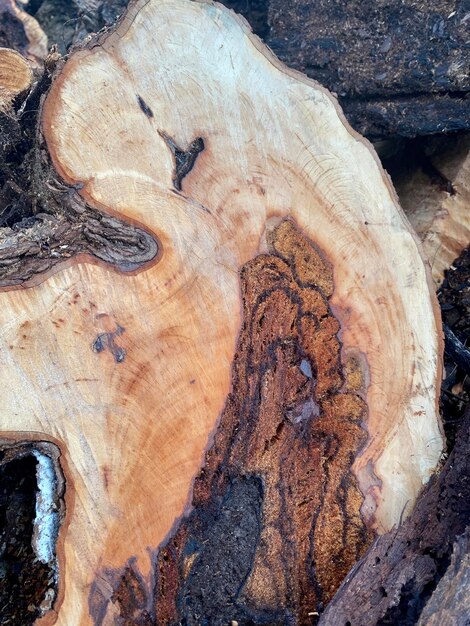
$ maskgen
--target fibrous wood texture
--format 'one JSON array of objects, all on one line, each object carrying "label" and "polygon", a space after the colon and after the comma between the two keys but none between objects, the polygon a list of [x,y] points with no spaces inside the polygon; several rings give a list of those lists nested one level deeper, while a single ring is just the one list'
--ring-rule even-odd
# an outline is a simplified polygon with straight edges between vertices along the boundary
[{"label": "fibrous wood texture", "polygon": [[0,48],[0,110],[4,111],[8,110],[13,99],[21,93],[27,90],[31,86],[32,78],[32,71],[30,66],[26,60],[18,53],[10,49],[4,48]]},{"label": "fibrous wood texture", "polygon": [[468,549],[468,526],[470,518],[470,459],[468,453],[470,442],[470,415],[468,411],[459,429],[455,447],[438,477],[434,477],[426,487],[410,517],[401,526],[378,538],[367,553],[350,574],[321,618],[319,626],[335,626],[349,622],[353,626],[374,626],[381,624],[419,625],[452,624],[464,626],[468,621],[470,613]]},{"label": "fibrous wood texture", "polygon": [[[435,401],[441,373],[441,343],[436,305],[417,243],[370,146],[349,128],[332,98],[315,83],[283,67],[234,15],[216,4],[173,0],[135,1],[117,28],[72,55],[56,78],[43,108],[42,129],[54,167],[70,188],[64,191],[64,203],[74,199],[75,212],[88,211],[84,203],[136,225],[158,243],[154,259],[126,274],[92,260],[87,249],[44,276],[36,266],[28,289],[19,289],[11,277],[0,299],[2,367],[10,386],[3,392],[2,427],[9,442],[47,441],[51,451],[37,443],[38,485],[48,506],[39,507],[34,538],[35,554],[54,569],[59,590],[54,609],[44,618],[62,625],[143,624],[247,619],[259,623],[304,623],[327,601],[374,534],[387,531],[405,515],[436,466],[443,446]],[[65,475],[65,496],[53,475]],[[60,522],[56,564],[51,556]]]}]

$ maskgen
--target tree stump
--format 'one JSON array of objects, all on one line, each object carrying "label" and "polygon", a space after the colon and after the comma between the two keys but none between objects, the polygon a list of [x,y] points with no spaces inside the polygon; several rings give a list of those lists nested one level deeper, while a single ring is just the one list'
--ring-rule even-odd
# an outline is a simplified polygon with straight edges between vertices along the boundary
[{"label": "tree stump", "polygon": [[[335,100],[315,82],[284,67],[237,16],[217,4],[184,0],[136,0],[115,28],[92,39],[60,66],[40,114],[41,130],[48,151],[38,138],[38,163],[50,158],[56,173],[38,173],[73,219],[56,222],[44,216],[11,235],[6,246],[0,309],[2,370],[7,381],[2,404],[4,463],[34,457],[38,491],[32,534],[33,553],[50,571],[48,591],[33,617],[63,626],[122,624],[310,624],[372,540],[405,517],[440,459],[443,443],[437,408],[442,346],[438,307],[419,244],[370,145],[348,126]],[[81,236],[93,224],[93,243]],[[117,219],[127,223],[121,243]],[[113,248],[108,247],[106,233],[114,232]]]}]

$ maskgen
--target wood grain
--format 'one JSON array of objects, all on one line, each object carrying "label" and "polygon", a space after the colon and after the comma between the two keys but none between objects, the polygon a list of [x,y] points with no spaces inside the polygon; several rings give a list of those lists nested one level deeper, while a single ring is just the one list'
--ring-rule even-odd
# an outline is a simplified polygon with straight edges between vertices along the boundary
[{"label": "wood grain", "polygon": [[[158,241],[159,258],[130,276],[77,256],[29,289],[10,289],[0,294],[1,362],[6,381],[1,416],[2,429],[13,442],[30,439],[56,442],[66,481],[65,518],[57,544],[59,593],[54,610],[42,620],[66,626],[146,622],[162,611],[175,616],[181,609],[157,594],[155,606],[150,606],[158,547],[167,542],[192,498],[191,489],[219,420],[228,425],[217,431],[216,444],[226,452],[220,486],[198,479],[194,496],[202,515],[228,488],[238,457],[246,462],[226,504],[227,516],[242,514],[237,502],[247,502],[247,530],[254,567],[245,589],[247,611],[308,612],[310,606],[328,597],[370,536],[367,526],[380,534],[405,515],[438,462],[443,445],[436,402],[441,371],[441,340],[437,307],[417,242],[371,147],[349,128],[335,102],[320,86],[281,65],[238,18],[217,4],[181,0],[133,1],[119,26],[72,55],[55,80],[42,111],[42,128],[56,172],[91,206],[144,228]],[[275,529],[290,488],[289,503],[315,499],[282,524],[267,561],[260,546]],[[241,358],[250,340],[241,323],[259,324],[263,306],[270,321],[258,328],[252,354]],[[291,581],[282,570],[286,534],[297,533],[288,565]],[[250,411],[234,402],[229,389],[250,399],[259,426],[250,423]],[[200,576],[196,559],[172,597]],[[241,419],[250,430],[238,442],[226,431]],[[280,339],[270,358],[261,341],[264,332]],[[276,288],[263,305],[255,305],[272,278]],[[219,460],[211,451],[203,470],[209,478]],[[271,397],[257,406],[259,384],[271,389]],[[328,520],[345,535],[342,539],[321,529]],[[259,536],[251,532],[260,514],[266,518]],[[262,588],[263,571],[273,571],[273,582]],[[314,575],[304,561],[307,555],[318,563]],[[280,583],[280,598],[263,595]],[[304,484],[311,468],[313,486]],[[326,566],[334,555],[338,566]]]},{"label": "wood grain", "polygon": [[26,91],[31,85],[33,74],[29,63],[18,53],[10,49],[0,47],[0,111],[8,110],[9,106],[14,98],[19,94]]}]

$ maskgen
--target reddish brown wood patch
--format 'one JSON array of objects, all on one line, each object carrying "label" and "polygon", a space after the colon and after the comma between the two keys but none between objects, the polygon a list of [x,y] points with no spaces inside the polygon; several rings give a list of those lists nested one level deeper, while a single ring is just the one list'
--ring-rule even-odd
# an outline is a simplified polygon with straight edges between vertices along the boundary
[{"label": "reddish brown wood patch", "polygon": [[[362,426],[367,408],[358,395],[346,389],[340,358],[339,325],[327,303],[333,291],[332,269],[316,249],[289,220],[285,220],[270,235],[270,254],[260,255],[242,267],[241,276],[244,318],[232,372],[233,384],[212,446],[194,485],[192,513],[182,520],[175,534],[159,552],[156,562],[154,597],[139,601],[141,611],[149,610],[157,624],[228,624],[234,619],[240,624],[312,624],[312,614],[331,598],[339,584],[373,538],[360,517],[362,497],[351,470],[352,462],[368,437]],[[121,617],[133,614],[122,605],[136,595],[124,590],[129,573],[126,569],[114,598],[121,608]]]}]

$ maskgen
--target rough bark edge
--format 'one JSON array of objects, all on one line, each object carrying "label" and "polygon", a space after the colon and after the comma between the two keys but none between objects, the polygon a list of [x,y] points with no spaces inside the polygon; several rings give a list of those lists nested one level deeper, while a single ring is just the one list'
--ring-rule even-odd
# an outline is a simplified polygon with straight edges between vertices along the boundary
[{"label": "rough bark edge", "polygon": [[18,208],[19,215],[27,207],[27,217],[0,229],[0,288],[10,288],[33,285],[45,279],[53,271],[60,271],[64,266],[64,262],[83,261],[109,264],[122,272],[135,272],[159,258],[160,246],[156,236],[142,227],[109,214],[87,204],[79,194],[80,185],[72,186],[66,184],[54,169],[43,137],[41,125],[43,103],[53,81],[63,68],[64,60],[54,51],[46,60],[44,71],[32,88],[20,110],[10,121],[17,133],[10,151],[23,142],[22,164],[17,168],[12,168],[6,161],[0,164],[6,181],[0,193],[9,195],[12,200],[12,214]]},{"label": "rough bark edge", "polygon": [[467,626],[470,622],[470,600],[468,596],[470,588],[470,525],[464,533],[455,541],[450,565],[424,609],[419,620],[418,626]]}]

